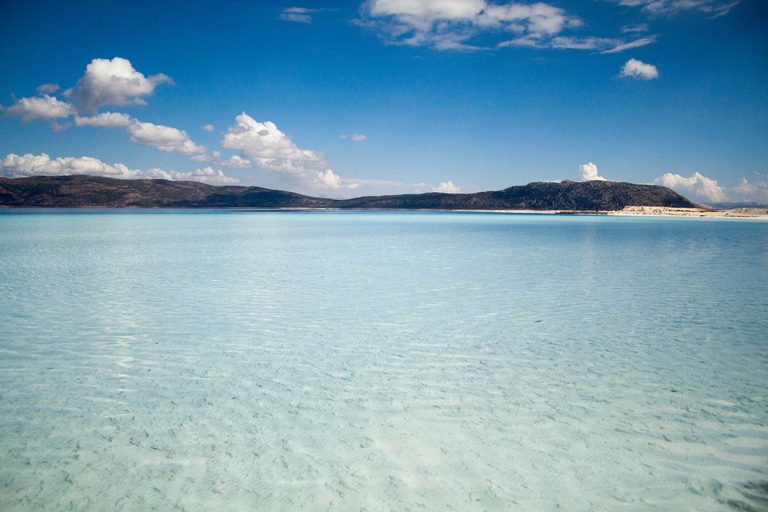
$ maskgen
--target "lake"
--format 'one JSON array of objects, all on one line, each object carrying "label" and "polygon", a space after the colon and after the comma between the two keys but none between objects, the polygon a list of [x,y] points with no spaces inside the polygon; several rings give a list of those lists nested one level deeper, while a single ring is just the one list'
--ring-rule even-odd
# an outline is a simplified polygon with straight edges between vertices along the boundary
[{"label": "lake", "polygon": [[4,210],[0,212],[0,510],[60,510],[436,510],[629,510],[766,510],[768,506],[768,221],[406,212],[269,212],[106,210]]}]

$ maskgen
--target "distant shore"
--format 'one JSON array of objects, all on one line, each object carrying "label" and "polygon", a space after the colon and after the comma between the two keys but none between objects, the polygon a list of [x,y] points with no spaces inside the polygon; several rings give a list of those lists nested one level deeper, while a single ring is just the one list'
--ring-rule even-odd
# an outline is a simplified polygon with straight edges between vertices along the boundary
[{"label": "distant shore", "polygon": [[768,219],[768,208],[739,208],[727,210],[713,210],[702,208],[678,208],[647,206],[628,206],[621,210],[606,212],[610,215],[637,216],[701,217],[710,218],[757,218]]},{"label": "distant shore", "polygon": [[529,214],[572,215],[590,215],[635,216],[680,217],[705,218],[726,218],[759,219],[768,220],[768,208],[739,208],[727,210],[714,210],[703,208],[681,208],[650,206],[628,206],[620,210],[582,211],[578,210],[477,210],[455,210],[453,211],[475,212],[496,213]]}]

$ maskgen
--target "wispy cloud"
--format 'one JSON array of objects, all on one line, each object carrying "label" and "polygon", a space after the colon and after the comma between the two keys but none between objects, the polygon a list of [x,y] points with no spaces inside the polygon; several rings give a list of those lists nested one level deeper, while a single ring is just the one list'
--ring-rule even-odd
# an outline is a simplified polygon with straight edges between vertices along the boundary
[{"label": "wispy cloud", "polygon": [[42,84],[36,88],[37,93],[41,95],[46,94],[53,94],[57,92],[60,88],[59,84],[50,83]]},{"label": "wispy cloud", "polygon": [[422,0],[417,2],[388,0],[368,0],[363,7],[363,23],[377,30],[387,42],[414,46],[426,46],[441,50],[476,50],[481,48],[469,41],[481,32],[514,32],[520,37],[538,39],[547,38],[559,33],[566,28],[581,26],[581,20],[568,14],[565,10],[542,2],[527,4],[513,2],[503,3],[490,3],[483,0]]},{"label": "wispy cloud", "polygon": [[[513,1],[505,3],[492,3],[485,0],[425,0],[417,1],[381,0],[367,0],[362,10],[362,18],[357,24],[376,30],[385,41],[391,44],[430,47],[437,50],[472,51],[514,47],[523,48],[596,51],[602,53],[617,53],[628,49],[641,47],[655,42],[657,36],[649,36],[633,39],[625,37],[601,37],[589,35],[572,35],[567,32],[584,27],[583,21],[562,8],[541,2],[527,4]],[[624,31],[627,35],[640,31]]]},{"label": "wispy cloud", "polygon": [[623,39],[588,36],[559,36],[551,38],[542,38],[527,36],[522,36],[515,39],[499,43],[497,47],[523,47],[541,49],[574,50],[590,50],[605,54],[618,53],[629,49],[641,47],[655,42],[656,38],[655,36],[641,38],[628,42]]},{"label": "wispy cloud", "polygon": [[657,38],[656,36],[650,36],[637,39],[626,43],[618,44],[611,48],[602,51],[601,53],[608,54],[612,54],[622,52],[627,50],[642,47],[651,44],[655,42]]},{"label": "wispy cloud", "polygon": [[342,134],[340,137],[341,139],[346,140],[353,142],[362,142],[367,140],[368,139],[366,135],[362,134],[354,133],[345,133],[347,134]]},{"label": "wispy cloud", "polygon": [[634,25],[626,25],[621,28],[622,33],[641,33],[649,31],[649,24],[645,23]]},{"label": "wispy cloud", "polygon": [[723,16],[727,14],[734,8],[740,4],[741,0],[609,0],[622,6],[637,7],[641,7],[643,11],[650,15],[663,16],[675,15],[684,12],[697,12],[705,14],[712,18]]},{"label": "wispy cloud", "polygon": [[281,20],[291,22],[309,24],[313,22],[313,15],[324,10],[319,8],[294,7],[284,8],[279,17]]}]

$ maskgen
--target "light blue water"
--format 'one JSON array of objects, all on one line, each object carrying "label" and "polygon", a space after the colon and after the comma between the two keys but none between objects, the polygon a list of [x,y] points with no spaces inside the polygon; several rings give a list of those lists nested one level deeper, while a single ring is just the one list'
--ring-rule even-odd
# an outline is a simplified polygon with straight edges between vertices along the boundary
[{"label": "light blue water", "polygon": [[232,213],[208,212],[14,213],[0,213],[0,510],[462,510],[767,510],[768,503],[768,223],[724,220],[426,213]]}]

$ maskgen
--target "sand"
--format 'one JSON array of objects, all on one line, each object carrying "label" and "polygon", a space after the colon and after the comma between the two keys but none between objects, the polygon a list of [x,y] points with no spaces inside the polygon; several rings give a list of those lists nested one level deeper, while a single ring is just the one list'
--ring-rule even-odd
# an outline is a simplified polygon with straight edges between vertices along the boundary
[{"label": "sand", "polygon": [[681,208],[650,206],[628,206],[621,210],[583,211],[555,210],[453,210],[459,212],[503,213],[518,214],[543,214],[552,215],[556,214],[569,215],[603,215],[681,217],[704,218],[719,218],[768,219],[768,208],[739,208],[728,210],[714,210],[703,208]]},{"label": "sand", "polygon": [[759,218],[768,219],[768,208],[740,208],[728,210],[713,210],[702,208],[679,208],[648,206],[629,206],[617,211],[601,212],[611,215],[638,216],[660,216],[722,218]]}]

